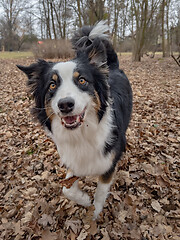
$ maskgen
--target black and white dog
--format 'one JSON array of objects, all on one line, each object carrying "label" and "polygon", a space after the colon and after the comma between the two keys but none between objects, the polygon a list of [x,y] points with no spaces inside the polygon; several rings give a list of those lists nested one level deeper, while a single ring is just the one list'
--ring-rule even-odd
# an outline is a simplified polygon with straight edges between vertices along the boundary
[{"label": "black and white dog", "polygon": [[[107,36],[108,26],[102,21],[93,27],[86,26],[79,30],[73,37],[72,42],[76,53],[76,57],[70,61],[53,63],[41,60],[27,67],[23,66],[17,66],[28,75],[28,84],[35,100],[35,105],[34,112],[40,122],[49,133],[57,146],[62,162],[68,169],[66,179],[75,176],[83,176],[92,175],[99,176],[99,181],[93,203],[95,207],[94,218],[96,218],[102,210],[105,201],[112,182],[113,173],[115,169],[116,164],[125,150],[126,140],[125,133],[130,119],[132,107],[132,93],[130,84],[126,76],[123,71],[119,69],[119,64],[117,56]],[[91,203],[89,195],[78,188],[78,180],[76,180],[70,188],[63,187],[63,192],[67,198],[72,200],[83,206],[89,206]]]}]

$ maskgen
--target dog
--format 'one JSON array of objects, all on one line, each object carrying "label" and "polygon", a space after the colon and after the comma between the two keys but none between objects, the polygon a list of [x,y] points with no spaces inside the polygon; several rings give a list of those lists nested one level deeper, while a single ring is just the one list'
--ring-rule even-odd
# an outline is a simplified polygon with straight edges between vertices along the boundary
[{"label": "dog", "polygon": [[[74,176],[80,177],[85,176],[98,176],[99,179],[93,203],[95,208],[94,213],[95,220],[102,210],[112,182],[116,165],[125,150],[126,142],[126,131],[130,120],[132,109],[132,90],[128,79],[123,71],[119,69],[119,63],[117,55],[109,39],[108,31],[108,27],[104,21],[101,21],[94,26],[84,26],[75,33],[72,39],[72,44],[76,54],[74,59],[64,62],[48,62],[44,60],[39,60],[29,66],[16,66],[28,76],[28,85],[35,101],[34,114],[55,143],[62,162],[68,170],[67,171],[66,180]],[[89,195],[78,187],[78,178],[70,188],[63,187],[63,193],[69,199],[77,203],[86,207],[91,205],[91,201]]]}]

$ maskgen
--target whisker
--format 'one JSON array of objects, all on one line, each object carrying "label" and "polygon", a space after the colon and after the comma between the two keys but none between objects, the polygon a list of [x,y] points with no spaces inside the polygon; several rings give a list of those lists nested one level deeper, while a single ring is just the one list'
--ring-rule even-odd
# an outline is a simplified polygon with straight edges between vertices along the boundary
[{"label": "whisker", "polygon": [[54,112],[52,113],[41,123],[44,124],[49,120],[52,115],[53,117]]},{"label": "whisker", "polygon": [[41,108],[34,107],[34,109],[40,110],[53,109],[51,107],[47,107]]}]

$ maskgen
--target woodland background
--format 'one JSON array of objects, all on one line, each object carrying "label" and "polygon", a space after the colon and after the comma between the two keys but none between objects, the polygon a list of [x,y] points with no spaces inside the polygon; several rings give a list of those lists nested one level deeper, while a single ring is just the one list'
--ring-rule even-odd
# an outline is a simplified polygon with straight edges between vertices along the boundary
[{"label": "woodland background", "polygon": [[[37,1],[15,0],[0,0],[0,76],[0,240],[126,240],[180,240],[180,196],[179,192],[180,178],[179,144],[180,140],[180,69],[178,60],[180,43],[180,2],[173,0],[123,0],[90,1],[82,0],[73,1],[41,0]],[[26,79],[25,75],[17,69],[16,64],[28,65],[36,61],[40,57],[53,61],[64,61],[73,55],[69,39],[77,28],[85,24],[93,24],[102,19],[108,20],[112,41],[118,52],[120,66],[126,73],[131,83],[133,91],[133,110],[131,122],[127,132],[127,147],[126,152],[117,167],[112,187],[100,217],[97,221],[92,221],[93,207],[87,208],[82,207],[73,202],[66,199],[63,195],[61,181],[65,176],[66,170],[62,165],[54,144],[44,133],[38,123],[33,121],[30,111],[34,103],[31,95],[27,93]],[[80,179],[80,187],[88,193],[92,199],[97,185],[97,179],[88,177]],[[169,55],[173,54],[176,58],[177,62]]]},{"label": "woodland background", "polygon": [[[34,44],[34,52],[37,57],[45,56],[46,57],[63,57],[71,56],[71,52],[68,40],[72,35],[75,30],[83,25],[92,25],[103,19],[107,20],[110,30],[114,47],[120,52],[133,52],[132,59],[135,61],[140,61],[143,54],[149,54],[153,57],[155,52],[162,51],[163,57],[168,56],[174,51],[180,51],[180,1],[174,0],[84,0],[36,0],[32,1],[24,0],[0,0],[0,49],[8,51],[23,50],[30,50]],[[42,42],[41,47],[36,45],[38,41]],[[64,53],[64,44],[66,44],[67,53]],[[49,48],[49,56],[46,54]],[[53,56],[53,54],[59,56]]]}]

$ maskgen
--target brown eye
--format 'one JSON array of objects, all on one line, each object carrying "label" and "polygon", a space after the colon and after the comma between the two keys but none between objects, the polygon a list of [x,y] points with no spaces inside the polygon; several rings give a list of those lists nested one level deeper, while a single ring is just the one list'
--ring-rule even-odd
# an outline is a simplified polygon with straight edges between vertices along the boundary
[{"label": "brown eye", "polygon": [[87,82],[84,78],[80,78],[79,80],[79,84],[84,85],[88,84],[87,83]]},{"label": "brown eye", "polygon": [[56,88],[56,84],[53,82],[52,82],[49,87],[50,90],[54,90]]}]

